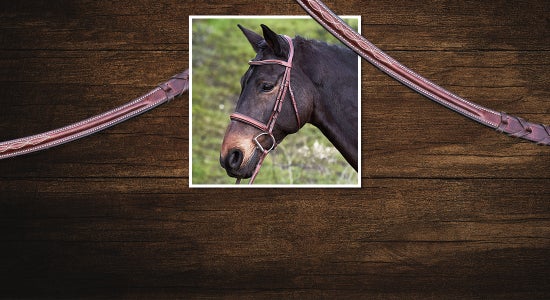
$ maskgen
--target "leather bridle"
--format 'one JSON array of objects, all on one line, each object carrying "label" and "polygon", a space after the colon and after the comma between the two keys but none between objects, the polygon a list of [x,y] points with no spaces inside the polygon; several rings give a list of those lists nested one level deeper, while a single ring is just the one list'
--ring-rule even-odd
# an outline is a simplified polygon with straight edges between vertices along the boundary
[{"label": "leather bridle", "polygon": [[[274,59],[259,60],[249,61],[249,65],[257,66],[262,65],[272,65],[274,64],[284,66],[285,70],[281,82],[273,109],[268,121],[264,123],[251,117],[238,112],[235,112],[230,115],[230,119],[236,121],[241,122],[259,129],[261,133],[255,136],[252,140],[255,144],[257,149],[260,153],[260,157],[253,173],[250,179],[249,184],[253,183],[258,173],[265,158],[277,145],[275,137],[273,135],[273,130],[285,99],[287,92],[290,94],[290,97],[297,121],[298,130],[301,126],[301,122],[296,102],[293,91],[290,85],[290,78],[294,54],[294,46],[291,38],[285,35],[283,36],[289,45],[289,53],[287,61]],[[267,149],[260,143],[258,139],[263,136],[266,136],[271,139],[271,146]],[[236,182],[238,185],[242,178],[238,178]]]}]

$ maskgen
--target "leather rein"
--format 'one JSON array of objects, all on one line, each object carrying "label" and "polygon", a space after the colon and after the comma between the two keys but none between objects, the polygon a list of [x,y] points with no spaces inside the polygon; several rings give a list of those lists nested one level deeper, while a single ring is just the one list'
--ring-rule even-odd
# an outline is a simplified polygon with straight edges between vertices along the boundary
[{"label": "leather rein", "polygon": [[[262,131],[252,139],[257,149],[260,153],[259,160],[250,179],[249,184],[253,183],[258,173],[265,158],[277,145],[275,137],[273,135],[273,130],[285,99],[286,94],[289,93],[292,104],[296,117],[298,129],[301,127],[301,122],[296,102],[293,91],[290,85],[290,78],[294,54],[294,46],[291,38],[285,35],[283,36],[288,43],[289,47],[289,53],[287,61],[274,59],[270,59],[253,61],[249,61],[249,65],[257,66],[266,65],[280,65],[285,67],[285,69],[277,95],[273,110],[266,124],[251,117],[238,112],[235,112],[230,115],[230,120],[241,122],[256,128]],[[271,139],[271,146],[267,149],[260,143],[258,139],[263,136],[266,136]],[[240,184],[241,178],[237,178],[236,184]]]},{"label": "leather rein", "polygon": [[317,0],[295,0],[311,16],[329,32],[367,61],[394,79],[422,95],[458,113],[482,124],[513,137],[525,139],[541,145],[550,145],[550,126],[528,122],[521,118],[492,110],[458,96],[423,77],[400,63],[388,55],[350,27],[321,1]]},{"label": "leather rein", "polygon": [[[454,94],[421,76],[398,62],[351,28],[320,0],[295,0],[311,16],[328,31],[359,55],[385,73],[406,86],[432,100],[456,112],[487,126],[514,137],[525,139],[541,145],[550,145],[550,126],[529,122],[521,118],[492,110],[462,98]],[[0,142],[0,160],[42,150],[69,142],[103,130],[154,108],[184,93],[189,88],[189,74],[187,69],[144,95],[120,107],[82,121],[57,129],[35,135],[8,141]],[[261,154],[260,159],[249,183],[253,182],[266,155],[277,146],[272,131],[282,106],[286,93],[289,92],[298,122],[301,127],[295,99],[290,84],[290,71],[292,67],[293,49],[292,40],[285,36],[290,46],[290,54],[287,61],[275,60],[251,61],[250,65],[278,64],[286,68],[283,79],[272,114],[267,123],[263,123],[248,116],[236,112],[231,115],[231,120],[243,122],[262,131],[253,140]],[[272,140],[272,145],[267,150],[257,140],[264,135]]]},{"label": "leather rein", "polygon": [[31,153],[46,149],[76,140],[113,126],[152,109],[177,97],[188,90],[189,80],[189,73],[188,70],[175,75],[167,81],[160,84],[155,88],[142,96],[135,99],[117,108],[64,127],[38,134],[0,143],[0,160],[3,159]]}]

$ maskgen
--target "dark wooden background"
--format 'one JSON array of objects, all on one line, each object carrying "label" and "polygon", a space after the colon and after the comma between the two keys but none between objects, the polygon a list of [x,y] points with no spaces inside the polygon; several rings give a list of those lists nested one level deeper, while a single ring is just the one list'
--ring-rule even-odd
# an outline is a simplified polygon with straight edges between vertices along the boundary
[{"label": "dark wooden background", "polygon": [[[508,138],[449,111],[406,89],[364,62],[362,92],[362,189],[188,189],[188,95],[99,134],[36,154],[0,161],[0,296],[24,298],[174,298],[233,296],[251,298],[504,298],[521,299],[548,298],[550,293],[550,148]],[[0,140],[6,140],[66,125],[125,103],[188,66],[188,15],[305,14],[293,1],[54,1],[2,1],[0,5]],[[550,125],[550,3],[546,1],[326,1],[339,14],[362,15],[363,32],[370,40],[408,66],[445,87],[480,104]]]}]

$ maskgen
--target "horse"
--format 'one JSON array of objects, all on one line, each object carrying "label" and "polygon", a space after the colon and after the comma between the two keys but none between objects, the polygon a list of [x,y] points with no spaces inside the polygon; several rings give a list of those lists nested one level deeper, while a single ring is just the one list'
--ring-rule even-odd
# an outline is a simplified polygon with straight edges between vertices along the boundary
[{"label": "horse", "polygon": [[241,92],[223,139],[220,154],[220,163],[229,176],[237,178],[237,183],[243,178],[251,178],[249,183],[252,183],[266,155],[288,135],[298,132],[307,122],[319,129],[336,148],[350,165],[357,171],[358,164],[358,56],[346,47],[308,39],[297,36],[292,39],[287,36],[278,34],[262,23],[263,36],[238,24],[238,26],[256,53],[255,58],[249,62],[250,66],[241,79]]}]

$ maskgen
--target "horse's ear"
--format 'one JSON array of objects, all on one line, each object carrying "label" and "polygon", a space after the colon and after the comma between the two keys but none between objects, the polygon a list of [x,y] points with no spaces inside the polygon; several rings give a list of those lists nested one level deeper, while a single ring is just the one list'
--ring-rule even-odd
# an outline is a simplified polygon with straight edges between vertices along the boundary
[{"label": "horse's ear", "polygon": [[236,26],[238,26],[252,46],[255,52],[259,52],[261,48],[262,47],[260,47],[264,40],[264,38],[260,35],[253,31],[246,28],[239,24]]},{"label": "horse's ear", "polygon": [[282,37],[270,29],[270,28],[263,24],[261,24],[261,25],[263,32],[264,38],[268,46],[274,51],[275,55],[282,57],[286,56],[283,45],[285,45],[285,43]]}]

